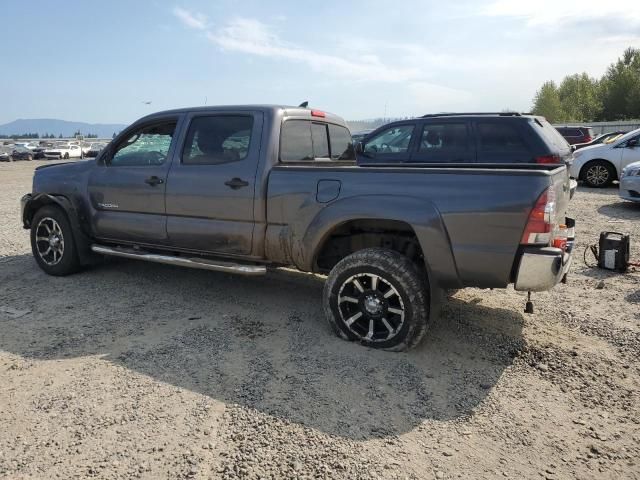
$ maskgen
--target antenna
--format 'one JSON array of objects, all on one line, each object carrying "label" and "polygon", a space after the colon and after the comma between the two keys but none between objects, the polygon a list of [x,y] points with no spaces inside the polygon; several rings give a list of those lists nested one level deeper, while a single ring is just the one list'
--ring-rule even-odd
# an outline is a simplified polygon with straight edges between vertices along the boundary
[{"label": "antenna", "polygon": [[309,103],[309,101],[305,101],[303,102],[298,106],[301,108],[307,108]]}]

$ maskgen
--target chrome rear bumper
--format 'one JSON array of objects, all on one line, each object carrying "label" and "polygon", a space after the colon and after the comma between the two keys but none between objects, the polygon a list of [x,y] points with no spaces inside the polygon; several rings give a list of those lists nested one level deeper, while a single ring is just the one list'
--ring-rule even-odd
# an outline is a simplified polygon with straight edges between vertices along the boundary
[{"label": "chrome rear bumper", "polygon": [[515,290],[536,292],[549,290],[559,283],[568,272],[570,268],[572,259],[572,253],[575,240],[574,223],[573,219],[567,219],[567,224],[571,225],[569,232],[566,252],[559,248],[549,247],[526,247],[521,256],[516,275],[515,282]]}]

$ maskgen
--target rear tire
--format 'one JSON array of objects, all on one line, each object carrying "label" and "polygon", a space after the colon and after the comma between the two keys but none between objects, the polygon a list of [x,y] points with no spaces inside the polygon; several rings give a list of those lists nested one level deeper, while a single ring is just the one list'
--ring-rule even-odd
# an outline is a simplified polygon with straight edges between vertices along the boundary
[{"label": "rear tire", "polygon": [[27,160],[29,161],[33,161],[33,157],[32,155],[28,155]]},{"label": "rear tire", "polygon": [[608,162],[600,160],[596,160],[587,163],[583,168],[582,178],[586,186],[593,188],[604,188],[611,185],[616,175],[614,167]]},{"label": "rear tire", "polygon": [[337,335],[346,340],[357,341],[366,346],[393,351],[403,351],[411,349],[421,341],[427,330],[429,323],[429,306],[428,285],[425,274],[409,258],[395,251],[381,248],[371,248],[358,251],[344,258],[331,271],[324,288],[323,303],[326,319]]},{"label": "rear tire", "polygon": [[70,158],[69,155],[69,153],[65,153],[64,156],[64,158],[65,160]]},{"label": "rear tire", "polygon": [[64,211],[59,207],[52,205],[46,205],[37,211],[31,222],[31,244],[34,257],[39,266],[45,273],[55,276],[65,276],[77,272],[80,268],[80,263],[78,257],[77,248],[70,223]]}]

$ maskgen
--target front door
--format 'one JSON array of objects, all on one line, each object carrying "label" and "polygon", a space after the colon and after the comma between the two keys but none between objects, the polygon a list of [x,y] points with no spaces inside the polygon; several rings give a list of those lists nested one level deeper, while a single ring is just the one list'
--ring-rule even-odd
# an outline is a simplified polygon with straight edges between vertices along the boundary
[{"label": "front door", "polygon": [[91,171],[88,183],[88,191],[92,209],[92,225],[97,238],[151,244],[162,244],[167,240],[166,226],[165,195],[167,174],[175,146],[175,134],[179,118],[172,117],[133,127],[120,138],[113,148],[109,147],[99,159],[95,168]]},{"label": "front door", "polygon": [[629,139],[624,143],[620,146],[622,150],[621,159],[621,164],[619,167],[618,173],[620,174],[623,168],[632,163],[640,161],[640,135],[638,135]]},{"label": "front door", "polygon": [[216,114],[191,114],[181,152],[177,155],[169,173],[166,193],[167,229],[170,245],[183,248],[226,255],[249,255],[252,249],[254,222],[254,197],[257,183],[256,176],[260,154],[263,117],[261,112],[239,111]]}]

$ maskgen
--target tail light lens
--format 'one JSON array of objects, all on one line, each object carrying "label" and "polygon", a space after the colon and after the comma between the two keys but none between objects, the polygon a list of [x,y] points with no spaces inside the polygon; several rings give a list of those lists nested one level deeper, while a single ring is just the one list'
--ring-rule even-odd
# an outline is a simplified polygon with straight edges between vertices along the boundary
[{"label": "tail light lens", "polygon": [[540,156],[535,158],[535,162],[538,164],[554,164],[561,163],[561,160],[559,155],[547,155],[545,156]]},{"label": "tail light lens", "polygon": [[553,228],[552,222],[555,216],[555,210],[556,206],[555,197],[555,191],[551,188],[547,188],[539,197],[529,215],[521,240],[521,244],[526,245],[549,245],[551,241]]}]

